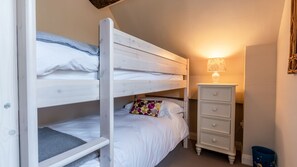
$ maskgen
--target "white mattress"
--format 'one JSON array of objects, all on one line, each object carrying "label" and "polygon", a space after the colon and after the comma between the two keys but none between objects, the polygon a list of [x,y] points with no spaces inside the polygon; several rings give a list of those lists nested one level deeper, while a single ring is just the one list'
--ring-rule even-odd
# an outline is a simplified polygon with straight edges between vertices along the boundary
[{"label": "white mattress", "polygon": [[[183,80],[183,76],[181,75],[176,75],[157,73],[138,72],[136,71],[118,70],[114,70],[114,79],[117,80]],[[98,78],[98,73],[96,72],[92,72],[72,71],[63,71],[59,70],[44,76],[40,76],[37,78],[42,79],[67,79],[69,80],[74,79],[93,80]]]},{"label": "white mattress", "polygon": [[[179,142],[188,135],[188,128],[186,123],[180,115],[176,114],[171,114],[170,117],[166,116],[161,118],[149,117],[151,116],[135,115],[129,114],[128,109],[122,109],[116,112],[115,113],[114,149],[115,167],[152,167],[157,165],[170,151],[174,149]],[[58,131],[72,135],[87,141],[100,137],[100,131],[99,116],[90,116],[63,123],[52,125],[50,127]],[[94,159],[84,164],[83,167],[92,167],[99,166],[99,159]]]}]

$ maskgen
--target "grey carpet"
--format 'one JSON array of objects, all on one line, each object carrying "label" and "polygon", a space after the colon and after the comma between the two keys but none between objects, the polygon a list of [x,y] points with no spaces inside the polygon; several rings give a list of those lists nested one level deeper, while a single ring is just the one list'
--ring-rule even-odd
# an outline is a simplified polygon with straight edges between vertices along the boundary
[{"label": "grey carpet", "polygon": [[230,165],[229,162],[228,157],[227,155],[214,152],[206,150],[203,149],[200,156],[197,155],[195,149],[195,142],[197,141],[190,140],[189,144],[189,148],[186,149],[181,146],[183,145],[179,144],[173,151],[172,150],[166,158],[159,163],[156,167],[249,167],[240,163],[240,155],[237,156],[234,165]]}]

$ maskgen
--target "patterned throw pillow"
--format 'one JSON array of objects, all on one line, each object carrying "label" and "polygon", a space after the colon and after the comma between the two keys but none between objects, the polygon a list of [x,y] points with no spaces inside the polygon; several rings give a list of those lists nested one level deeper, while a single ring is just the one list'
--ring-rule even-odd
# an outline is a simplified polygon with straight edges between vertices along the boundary
[{"label": "patterned throw pillow", "polygon": [[139,100],[134,101],[134,103],[132,107],[130,112],[131,114],[146,115],[156,117],[158,117],[158,115],[160,111],[162,101],[150,100],[143,100],[137,99]]}]

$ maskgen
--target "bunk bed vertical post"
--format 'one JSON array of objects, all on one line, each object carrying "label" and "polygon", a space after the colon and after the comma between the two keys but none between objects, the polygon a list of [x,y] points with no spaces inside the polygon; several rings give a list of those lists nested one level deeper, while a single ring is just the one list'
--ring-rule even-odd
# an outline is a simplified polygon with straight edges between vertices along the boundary
[{"label": "bunk bed vertical post", "polygon": [[35,46],[36,34],[35,11],[35,0],[17,0],[17,23],[18,59],[18,79],[19,101],[19,122],[20,144],[20,167],[38,167],[38,133],[37,128],[38,128],[36,100],[36,63],[35,52],[36,48]]},{"label": "bunk bed vertical post", "polygon": [[[185,77],[186,82],[186,86],[184,90],[184,111],[185,115],[184,115],[186,123],[189,125],[189,59],[187,59],[187,73]],[[186,137],[183,141],[183,147],[186,148],[188,147],[188,137]]]},{"label": "bunk bed vertical post", "polygon": [[113,88],[114,86],[113,81],[114,59],[114,36],[113,38],[114,32],[114,22],[110,19],[105,19],[100,22],[100,77],[100,129],[101,137],[105,137],[105,138],[109,139],[109,144],[101,149],[100,150],[100,167],[112,167],[114,162],[113,157],[113,142],[114,120],[114,105]]}]

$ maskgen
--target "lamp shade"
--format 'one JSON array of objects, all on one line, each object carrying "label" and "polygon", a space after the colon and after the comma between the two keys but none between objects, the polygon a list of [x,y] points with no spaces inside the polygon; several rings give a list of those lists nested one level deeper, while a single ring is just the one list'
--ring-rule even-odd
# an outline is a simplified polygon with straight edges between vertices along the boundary
[{"label": "lamp shade", "polygon": [[226,66],[224,58],[209,58],[208,60],[207,71],[210,72],[225,72],[226,70]]}]

